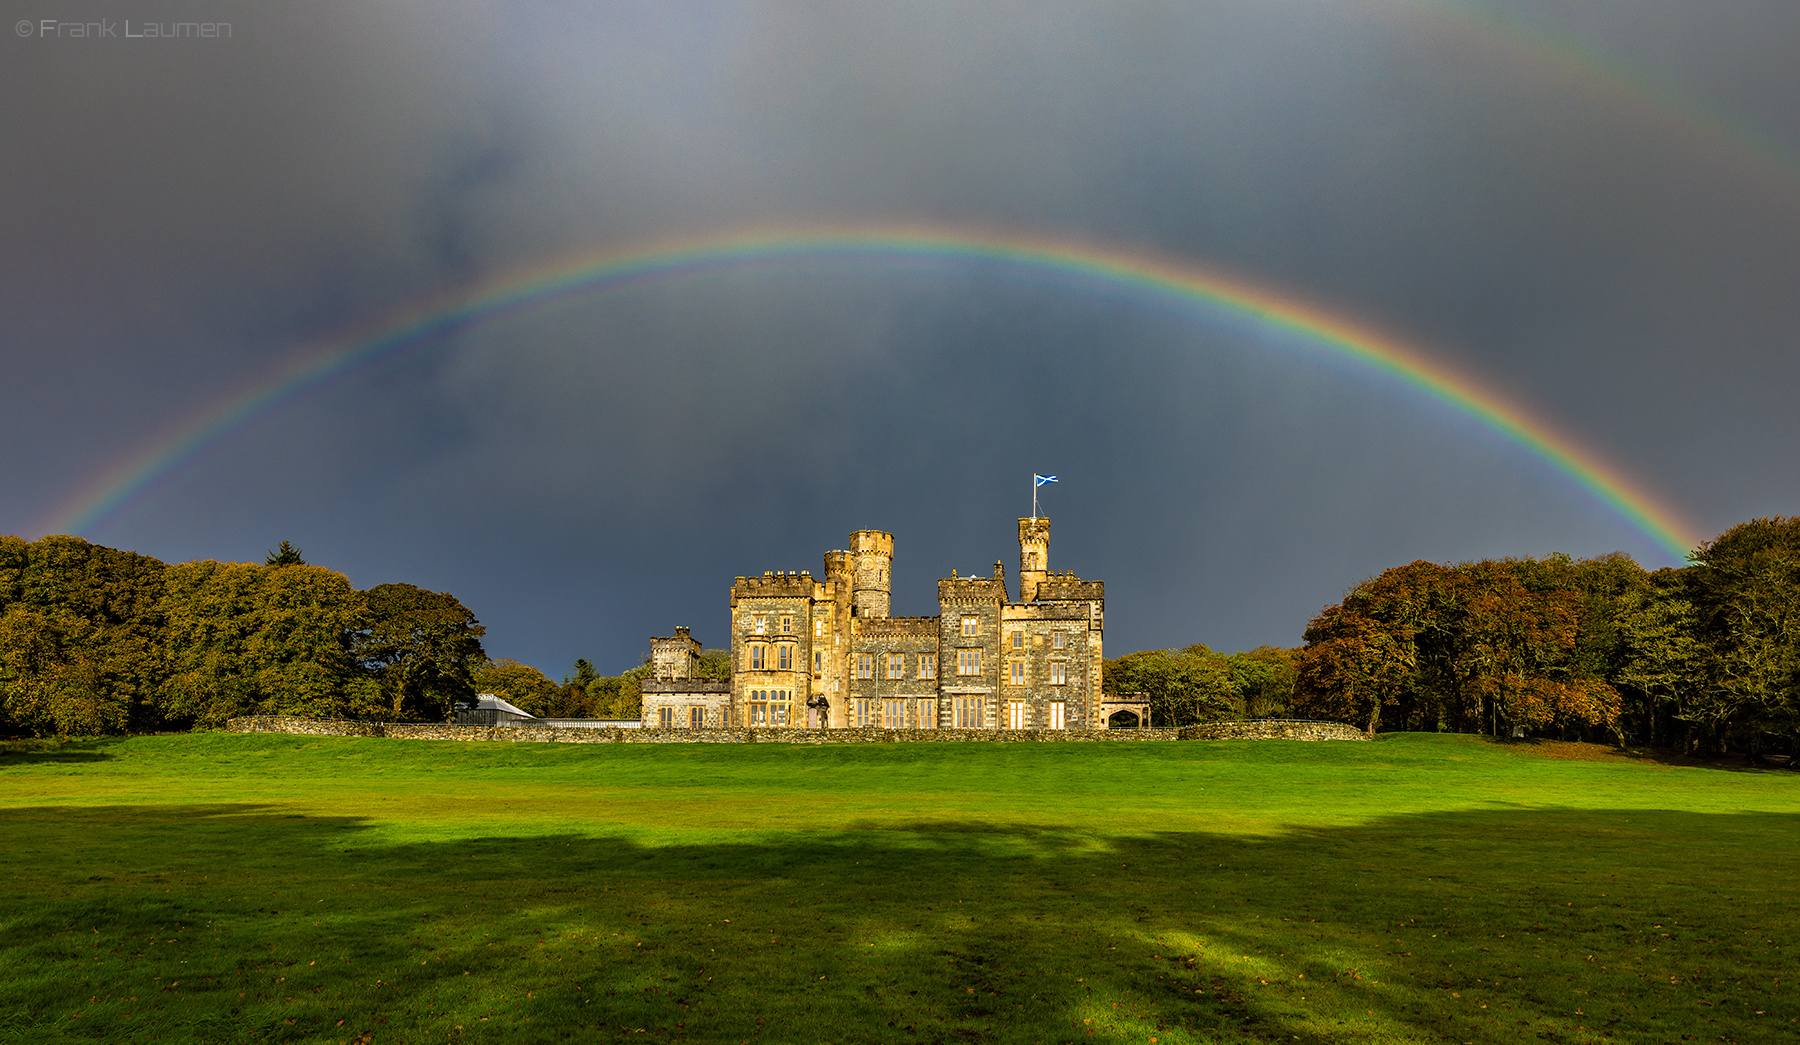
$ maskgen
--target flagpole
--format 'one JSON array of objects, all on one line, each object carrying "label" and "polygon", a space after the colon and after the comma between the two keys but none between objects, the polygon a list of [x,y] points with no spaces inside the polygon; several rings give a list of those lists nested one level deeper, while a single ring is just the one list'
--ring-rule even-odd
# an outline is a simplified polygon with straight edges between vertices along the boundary
[{"label": "flagpole", "polygon": [[1033,523],[1035,523],[1038,511],[1037,494],[1038,488],[1040,484],[1037,481],[1037,476],[1034,472],[1033,479],[1033,492],[1032,497],[1033,501],[1032,518]]}]

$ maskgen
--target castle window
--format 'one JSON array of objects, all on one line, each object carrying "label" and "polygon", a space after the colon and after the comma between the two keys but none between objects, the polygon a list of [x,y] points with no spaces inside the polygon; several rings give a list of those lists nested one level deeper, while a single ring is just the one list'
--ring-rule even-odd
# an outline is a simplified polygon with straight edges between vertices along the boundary
[{"label": "castle window", "polygon": [[869,728],[871,724],[871,707],[873,701],[866,699],[859,699],[854,702],[857,728]]},{"label": "castle window", "polygon": [[753,618],[752,625],[754,633],[759,634],[765,634],[767,631],[767,617],[758,616]]},{"label": "castle window", "polygon": [[901,729],[906,728],[905,715],[906,700],[882,700],[882,727],[890,729]]},{"label": "castle window", "polygon": [[1026,722],[1027,718],[1027,706],[1025,701],[1011,701],[1008,705],[1008,728],[1018,730],[1027,728]]},{"label": "castle window", "polygon": [[921,654],[919,658],[919,679],[935,679],[937,675],[937,654]]},{"label": "castle window", "polygon": [[1065,662],[1053,662],[1051,665],[1051,684],[1056,685],[1061,685],[1066,684],[1066,668],[1067,666]]},{"label": "castle window", "polygon": [[979,675],[981,670],[981,651],[977,649],[959,649],[957,653],[957,675]]},{"label": "castle window", "polygon": [[966,616],[961,619],[961,635],[971,637],[976,635],[979,621],[977,617]]},{"label": "castle window", "polygon": [[1067,633],[1063,631],[1054,631],[1052,637],[1052,646],[1056,649],[1062,649],[1066,647],[1067,643]]},{"label": "castle window", "polygon": [[953,702],[954,722],[956,728],[980,728],[982,724],[981,719],[981,697],[956,697]]},{"label": "castle window", "polygon": [[814,618],[814,636],[820,638],[824,637],[826,625],[826,620],[823,616]]},{"label": "castle window", "polygon": [[1010,682],[1014,685],[1024,685],[1026,680],[1025,669],[1025,663],[1021,660],[1015,660],[1010,663]]},{"label": "castle window", "polygon": [[1049,703],[1049,729],[1065,729],[1065,703],[1060,701]]},{"label": "castle window", "polygon": [[766,646],[759,644],[752,644],[749,648],[749,670],[764,670],[766,666]]},{"label": "castle window", "polygon": [[776,647],[777,655],[776,669],[786,671],[793,670],[794,646],[787,644],[781,644]]},{"label": "castle window", "polygon": [[918,701],[918,728],[925,729],[933,729],[937,727],[937,705],[935,701],[927,700]]},{"label": "castle window", "polygon": [[672,728],[674,723],[674,709],[671,707],[663,707],[658,709],[658,723],[661,728]]},{"label": "castle window", "polygon": [[704,727],[705,723],[705,711],[704,707],[695,706],[689,708],[689,728],[694,729],[700,729]]},{"label": "castle window", "polygon": [[900,654],[889,654],[887,658],[886,678],[890,680],[900,680],[904,678],[904,656]]},{"label": "castle window", "polygon": [[1011,633],[1010,638],[1011,648],[1016,650],[1024,648],[1024,632],[1015,630]]},{"label": "castle window", "polygon": [[873,679],[873,656],[869,654],[858,654],[857,659],[857,679]]},{"label": "castle window", "polygon": [[784,616],[780,618],[780,631],[784,634],[793,634],[793,618],[790,616]]},{"label": "castle window", "polygon": [[815,674],[823,674],[823,650],[816,650],[813,652],[812,671]]}]

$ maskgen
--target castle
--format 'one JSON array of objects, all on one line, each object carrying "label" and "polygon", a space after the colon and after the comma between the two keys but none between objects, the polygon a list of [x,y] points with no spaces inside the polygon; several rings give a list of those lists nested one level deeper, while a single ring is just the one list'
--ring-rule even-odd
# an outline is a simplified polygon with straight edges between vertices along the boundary
[{"label": "castle", "polygon": [[642,724],[693,729],[745,727],[932,729],[1106,729],[1112,719],[1147,724],[1141,703],[1102,707],[1104,585],[1048,570],[1049,519],[1019,518],[1019,598],[1010,598],[1004,565],[996,561],[992,577],[952,577],[938,580],[938,616],[890,617],[890,575],[895,543],[891,533],[864,529],[849,535],[850,549],[825,552],[823,580],[805,571],[736,578],[730,591],[732,680],[701,682],[692,677],[702,648],[685,627],[652,640],[652,677],[642,683]]}]

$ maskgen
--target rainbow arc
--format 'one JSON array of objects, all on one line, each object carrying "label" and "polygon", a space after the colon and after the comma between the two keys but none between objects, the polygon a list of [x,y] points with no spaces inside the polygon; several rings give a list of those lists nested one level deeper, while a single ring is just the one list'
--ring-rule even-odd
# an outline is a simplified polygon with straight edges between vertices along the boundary
[{"label": "rainbow arc", "polygon": [[1507,399],[1407,342],[1290,295],[1156,253],[1026,235],[913,225],[837,225],[754,230],[628,245],[526,271],[505,279],[419,303],[305,353],[290,369],[218,405],[103,474],[55,515],[46,532],[82,532],[101,526],[135,501],[146,496],[203,450],[284,405],[395,354],[432,342],[451,332],[481,326],[570,297],[602,293],[626,286],[742,267],[781,267],[822,263],[947,265],[979,262],[1024,274],[1051,277],[1079,290],[1180,307],[1208,317],[1228,316],[1303,339],[1464,413],[1543,461],[1598,499],[1678,563],[1696,543],[1678,517],[1604,460]]}]

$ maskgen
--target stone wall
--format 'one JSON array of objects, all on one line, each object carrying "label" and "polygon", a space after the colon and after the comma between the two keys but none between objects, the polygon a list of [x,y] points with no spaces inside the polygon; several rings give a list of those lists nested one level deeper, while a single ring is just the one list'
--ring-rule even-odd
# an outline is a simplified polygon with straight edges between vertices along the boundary
[{"label": "stone wall", "polygon": [[803,744],[923,742],[1107,742],[1248,739],[1325,740],[1368,740],[1362,730],[1340,723],[1287,721],[1225,722],[1186,727],[1108,730],[868,729],[739,728],[716,729],[496,727],[462,726],[433,723],[390,723],[261,716],[230,719],[226,728],[228,732],[472,741],[591,743],[798,743]]}]

